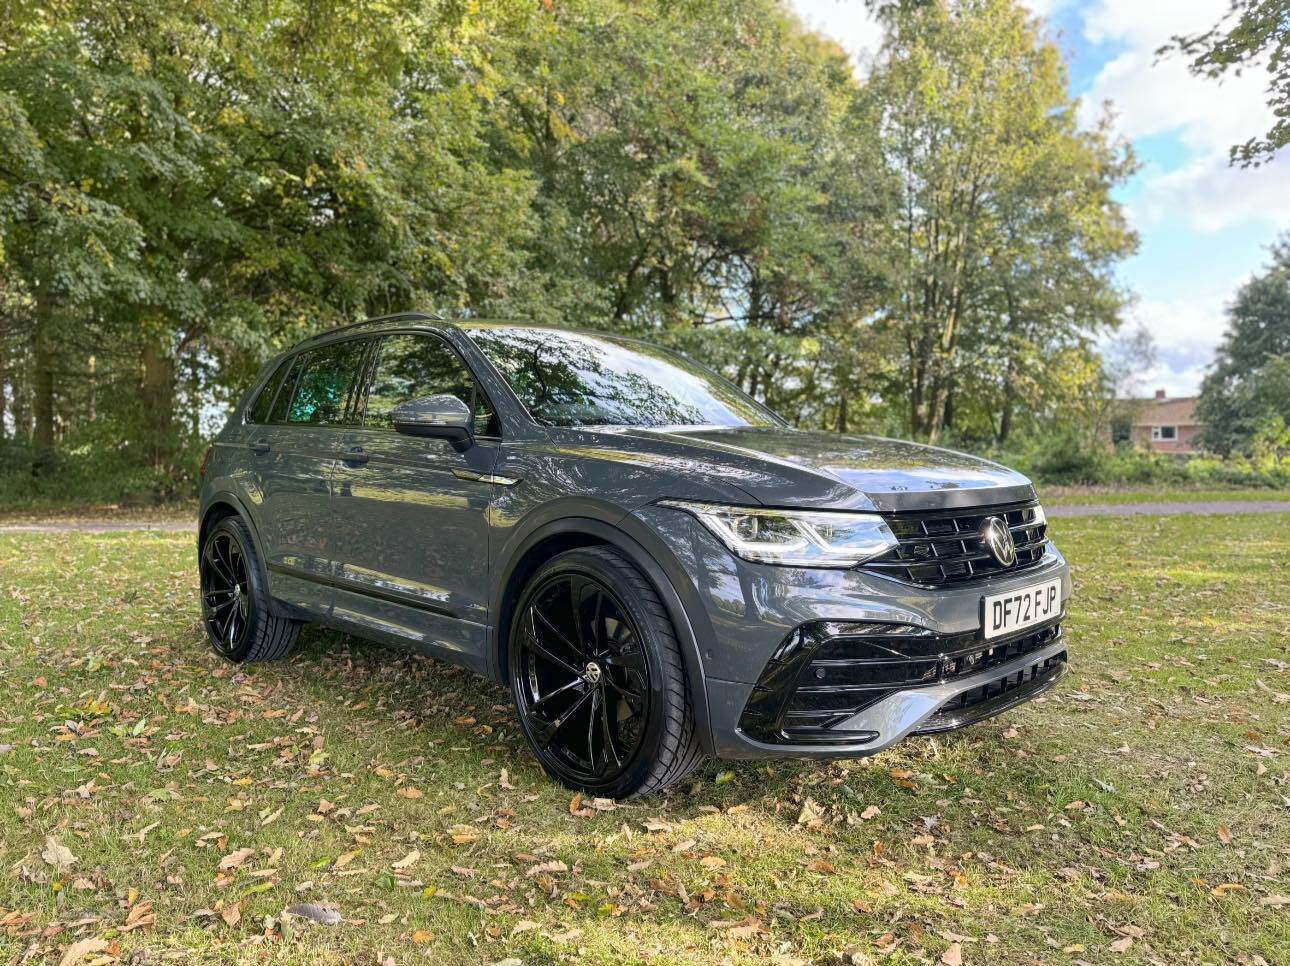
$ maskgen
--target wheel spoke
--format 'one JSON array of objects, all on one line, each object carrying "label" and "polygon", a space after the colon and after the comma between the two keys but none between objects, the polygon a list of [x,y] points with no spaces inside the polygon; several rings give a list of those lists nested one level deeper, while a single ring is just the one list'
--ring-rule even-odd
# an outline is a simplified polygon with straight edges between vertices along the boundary
[{"label": "wheel spoke", "polygon": [[531,629],[525,636],[529,647],[537,655],[576,678],[581,678],[582,670],[557,655],[547,648],[544,644]]},{"label": "wheel spoke", "polygon": [[552,720],[547,720],[530,709],[526,717],[535,740],[540,746],[544,748],[549,746],[557,733],[568,721],[587,701],[591,694],[596,693],[590,690],[583,693],[564,713]]},{"label": "wheel spoke", "polygon": [[209,566],[211,571],[227,586],[231,587],[234,582],[232,574],[227,570],[217,554],[214,544],[208,544],[204,557]]},{"label": "wheel spoke", "polygon": [[536,602],[530,607],[530,616],[533,618],[531,632],[534,639],[540,639],[537,633],[537,621],[541,622],[542,626],[577,660],[581,660],[585,652],[567,638],[539,608]]},{"label": "wheel spoke", "polygon": [[614,767],[618,769],[622,768],[622,762],[614,744],[613,731],[609,716],[609,702],[602,700],[600,707],[600,718],[605,748],[613,760]]},{"label": "wheel spoke", "polygon": [[597,687],[592,690],[591,704],[588,719],[586,737],[588,763],[594,773],[601,774],[607,766],[607,761],[604,767],[598,764],[597,757],[594,747],[594,738],[600,716],[600,710],[604,703],[602,689]]},{"label": "wheel spoke", "polygon": [[236,598],[231,596],[230,596],[228,600],[216,605],[209,605],[211,608],[210,614],[213,616],[220,613],[224,609],[236,603]]},{"label": "wheel spoke", "polygon": [[575,679],[543,695],[533,703],[532,708],[535,711],[556,697],[562,694],[566,694],[571,690],[586,687],[586,682],[580,677],[576,677]]},{"label": "wheel spoke", "polygon": [[632,708],[633,712],[639,711],[644,702],[644,697],[642,693],[630,689],[621,684],[613,678],[611,674],[606,673],[604,679],[610,687],[620,695]]}]

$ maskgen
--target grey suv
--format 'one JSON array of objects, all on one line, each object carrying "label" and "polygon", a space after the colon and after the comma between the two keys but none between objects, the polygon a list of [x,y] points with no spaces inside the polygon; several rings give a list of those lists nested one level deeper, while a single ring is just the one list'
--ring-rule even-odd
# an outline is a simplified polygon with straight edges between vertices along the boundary
[{"label": "grey suv", "polygon": [[959,453],[897,441],[796,430],[722,378],[671,352],[623,338],[509,322],[444,322],[412,313],[346,326],[304,342],[269,364],[216,439],[204,462],[198,543],[204,625],[217,652],[236,662],[285,656],[308,620],[468,667],[510,688],[521,729],[547,773],[572,787],[612,798],[646,794],[679,780],[705,758],[865,757],[909,735],[950,730],[995,714],[1050,688],[1067,669],[1067,644],[1060,629],[1071,582],[1029,481],[1002,466]]}]

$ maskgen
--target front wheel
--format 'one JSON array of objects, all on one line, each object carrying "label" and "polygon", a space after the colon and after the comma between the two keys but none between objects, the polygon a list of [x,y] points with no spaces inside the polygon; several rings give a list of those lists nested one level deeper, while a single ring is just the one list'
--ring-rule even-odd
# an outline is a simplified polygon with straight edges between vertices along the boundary
[{"label": "front wheel", "polygon": [[599,797],[626,798],[648,794],[681,780],[702,760],[676,632],[652,585],[624,555],[605,546],[568,551],[547,562],[531,578],[515,612],[510,633],[509,666],[512,691],[522,729],[546,772],[567,786]]},{"label": "front wheel", "polygon": [[273,615],[270,610],[267,589],[250,534],[244,522],[235,515],[219,520],[205,536],[200,550],[199,571],[203,624],[212,647],[218,654],[236,663],[274,660],[288,654],[298,639],[301,622]]}]

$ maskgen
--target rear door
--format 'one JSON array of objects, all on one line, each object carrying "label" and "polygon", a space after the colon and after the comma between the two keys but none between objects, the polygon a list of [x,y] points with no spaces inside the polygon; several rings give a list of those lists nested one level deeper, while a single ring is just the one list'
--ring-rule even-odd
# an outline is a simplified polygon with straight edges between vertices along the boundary
[{"label": "rear door", "polygon": [[266,423],[254,426],[247,437],[254,472],[257,507],[266,566],[273,573],[316,579],[330,576],[333,569],[331,523],[330,479],[341,434],[355,424],[355,395],[367,345],[363,340],[353,339],[323,345],[298,354],[280,386]]},{"label": "rear door", "polygon": [[[339,570],[344,585],[366,593],[371,617],[399,621],[431,650],[459,651],[459,659],[473,666],[482,651],[488,599],[488,529],[486,515],[496,484],[485,481],[497,461],[499,428],[494,410],[458,353],[437,335],[422,332],[392,334],[376,338],[361,427],[346,432],[332,484]],[[456,395],[474,411],[474,443],[462,447],[445,440],[399,434],[390,423],[393,407],[409,399],[438,394]]]}]

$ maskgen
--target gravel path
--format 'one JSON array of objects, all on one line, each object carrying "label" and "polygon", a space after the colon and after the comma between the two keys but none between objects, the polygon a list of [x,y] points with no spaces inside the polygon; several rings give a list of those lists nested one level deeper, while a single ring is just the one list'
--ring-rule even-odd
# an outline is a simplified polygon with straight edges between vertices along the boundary
[{"label": "gravel path", "polygon": [[29,522],[6,524],[0,523],[0,534],[9,533],[86,533],[91,534],[124,531],[193,532],[197,529],[196,521],[157,521],[137,520],[123,521],[99,520],[72,520],[70,521],[51,521]]},{"label": "gravel path", "polygon": [[1064,517],[1155,515],[1186,515],[1264,513],[1290,513],[1290,500],[1260,500],[1256,501],[1224,501],[1113,503],[1059,505],[1044,508],[1049,518]]},{"label": "gravel path", "polygon": [[[1044,508],[1049,518],[1104,516],[1240,514],[1247,513],[1290,513],[1290,500],[1262,500],[1258,501],[1227,501],[1108,503],[1057,505]],[[187,533],[196,531],[196,521],[100,520],[55,520],[0,523],[0,534],[39,533],[47,534],[66,533],[83,533],[92,534],[134,530]]]}]

